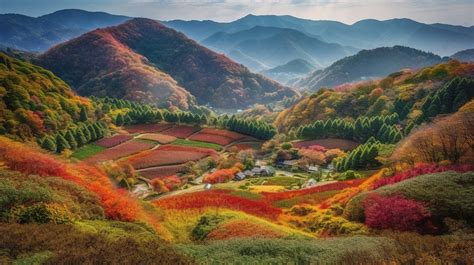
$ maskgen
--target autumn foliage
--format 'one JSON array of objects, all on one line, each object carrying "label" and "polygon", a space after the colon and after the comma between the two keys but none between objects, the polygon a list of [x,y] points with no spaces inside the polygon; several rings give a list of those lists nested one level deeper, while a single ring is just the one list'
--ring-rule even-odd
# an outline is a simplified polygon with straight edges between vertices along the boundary
[{"label": "autumn foliage", "polygon": [[405,171],[399,172],[390,177],[382,178],[373,184],[372,189],[376,189],[383,186],[392,184],[400,182],[404,180],[412,178],[418,176],[427,174],[440,172],[447,171],[465,172],[474,170],[474,165],[451,165],[445,166],[433,163],[429,164],[423,163],[419,163],[414,167],[410,169]]},{"label": "autumn foliage", "polygon": [[236,174],[241,171],[241,169],[235,166],[234,167],[227,169],[220,169],[206,176],[205,176],[203,181],[206,183],[213,183],[211,184],[217,183],[221,183],[229,181],[233,179],[234,179],[235,175]]},{"label": "autumn foliage", "polygon": [[140,211],[139,206],[135,200],[128,196],[126,190],[116,189],[108,177],[97,169],[83,164],[77,165],[64,163],[56,157],[31,149],[26,146],[3,137],[0,137],[0,159],[10,169],[27,174],[32,174],[42,176],[55,176],[74,182],[98,195],[107,217],[116,220],[130,221],[137,220]]},{"label": "autumn foliage", "polygon": [[291,191],[279,192],[275,193],[271,192],[263,192],[260,194],[264,195],[264,200],[270,202],[289,199],[296,197],[301,196],[322,192],[334,190],[340,190],[351,187],[357,187],[367,179],[356,179],[354,180],[342,181],[328,184],[309,188]]},{"label": "autumn foliage", "polygon": [[430,213],[423,204],[414,200],[408,199],[400,195],[396,195],[385,197],[383,197],[377,194],[374,194],[367,198],[364,204],[365,208],[365,215],[366,217],[365,222],[369,227],[379,229],[393,229],[403,231],[422,231],[424,226],[428,224]]},{"label": "autumn foliage", "polygon": [[281,214],[281,210],[261,201],[252,200],[240,197],[229,194],[229,191],[221,190],[213,190],[211,191],[206,191],[191,193],[169,197],[162,198],[154,202],[155,205],[163,209],[178,209],[182,210],[187,209],[204,209],[208,207],[216,207],[240,211],[253,215],[275,220]]}]

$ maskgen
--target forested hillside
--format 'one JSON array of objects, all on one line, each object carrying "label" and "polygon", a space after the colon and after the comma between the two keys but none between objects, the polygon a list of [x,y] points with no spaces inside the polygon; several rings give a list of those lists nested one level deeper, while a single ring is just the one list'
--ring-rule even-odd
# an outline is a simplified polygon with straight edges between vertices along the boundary
[{"label": "forested hillside", "polygon": [[330,66],[324,69],[316,71],[300,79],[293,84],[298,87],[309,89],[314,91],[323,87],[331,87],[350,82],[361,81],[368,79],[376,79],[405,68],[417,69],[423,67],[430,66],[434,64],[442,62],[442,58],[436,55],[407,47],[398,46],[392,47],[384,47],[371,50],[365,50],[361,51],[355,55],[344,58],[336,62]]},{"label": "forested hillside", "polygon": [[301,100],[288,109],[281,112],[274,123],[280,130],[287,131],[298,126],[311,123],[315,120],[340,119],[355,119],[361,116],[371,117],[378,115],[389,115],[396,112],[400,120],[410,122],[421,122],[440,113],[450,113],[455,111],[472,97],[472,79],[474,75],[474,64],[462,63],[454,60],[444,64],[440,64],[415,71],[403,71],[394,73],[378,81],[371,81],[328,89],[323,89]]},{"label": "forested hillside", "polygon": [[[258,102],[270,102],[294,95],[294,91],[260,75],[251,73],[247,68],[234,62],[222,55],[217,54],[189,39],[184,35],[166,27],[158,22],[148,19],[134,19],[118,26],[94,31],[53,48],[40,57],[39,63],[59,75],[82,95],[111,96],[138,100],[143,102],[158,101],[158,103],[169,102],[178,107],[185,107],[193,104],[189,96],[181,87],[194,96],[199,104],[209,104],[216,107],[229,108],[245,107]],[[94,67],[90,67],[89,62],[94,62]]]}]

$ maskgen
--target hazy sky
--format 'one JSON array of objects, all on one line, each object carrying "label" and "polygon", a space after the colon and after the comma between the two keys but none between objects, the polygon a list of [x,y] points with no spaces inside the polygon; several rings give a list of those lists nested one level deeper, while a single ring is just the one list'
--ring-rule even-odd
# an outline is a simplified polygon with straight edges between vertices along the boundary
[{"label": "hazy sky", "polygon": [[288,15],[317,20],[321,19],[336,20],[350,24],[365,18],[385,19],[407,17],[421,22],[430,23],[436,22],[471,26],[474,25],[474,0],[364,0],[360,1],[348,0],[259,0],[253,1],[245,0],[115,0],[0,0],[0,13],[19,13],[34,16],[38,16],[61,9],[70,8],[77,8],[92,11],[104,11],[110,13],[153,18],[162,20],[179,19],[196,19],[200,20],[207,19],[219,21],[231,21],[251,13],[258,15],[267,14]]}]

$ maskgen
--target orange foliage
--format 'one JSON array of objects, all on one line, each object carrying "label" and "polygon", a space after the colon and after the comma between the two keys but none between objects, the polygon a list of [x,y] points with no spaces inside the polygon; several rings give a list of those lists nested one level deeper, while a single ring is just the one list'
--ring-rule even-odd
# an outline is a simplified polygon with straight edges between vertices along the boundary
[{"label": "orange foliage", "polygon": [[275,220],[276,220],[281,213],[281,209],[276,208],[264,202],[260,201],[252,200],[229,194],[230,191],[222,190],[212,190],[210,191],[206,191],[190,193],[169,197],[161,198],[153,202],[155,205],[163,209],[178,209],[182,210],[187,209],[204,209],[208,207],[216,207],[240,211],[253,215]]},{"label": "orange foliage", "polygon": [[220,169],[204,177],[203,182],[208,183],[213,183],[211,184],[217,183],[221,183],[229,181],[233,179],[234,179],[236,173],[240,172],[242,168],[239,168],[236,166],[233,167],[228,169]]},{"label": "orange foliage", "polygon": [[21,144],[0,136],[0,158],[6,166],[13,170],[28,174],[34,174],[42,176],[56,176],[76,183],[84,187],[98,195],[100,199],[105,212],[106,216],[112,219],[127,221],[132,221],[137,220],[139,209],[138,203],[132,198],[128,196],[125,190],[116,189],[110,181],[109,178],[97,169],[83,164],[80,165],[68,164],[62,162],[57,158],[29,148]]},{"label": "orange foliage", "polygon": [[237,220],[228,222],[220,226],[212,231],[207,235],[207,239],[214,240],[222,240],[238,238],[258,237],[261,238],[280,238],[286,235],[278,230],[271,229],[263,225],[244,220]]}]

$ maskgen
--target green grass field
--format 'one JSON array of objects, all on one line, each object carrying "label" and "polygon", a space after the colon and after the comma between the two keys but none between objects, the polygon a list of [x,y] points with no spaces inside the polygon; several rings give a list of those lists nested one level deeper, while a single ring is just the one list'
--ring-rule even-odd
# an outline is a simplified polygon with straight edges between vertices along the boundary
[{"label": "green grass field", "polygon": [[107,149],[104,147],[98,146],[94,144],[89,144],[84,146],[83,146],[76,150],[72,153],[71,157],[74,158],[81,160],[85,159],[91,156],[96,154],[101,151]]},{"label": "green grass field", "polygon": [[182,139],[178,139],[175,141],[171,143],[175,145],[189,146],[203,148],[208,148],[213,149],[217,151],[221,151],[223,147],[217,144],[210,143],[197,141],[187,140]]}]

